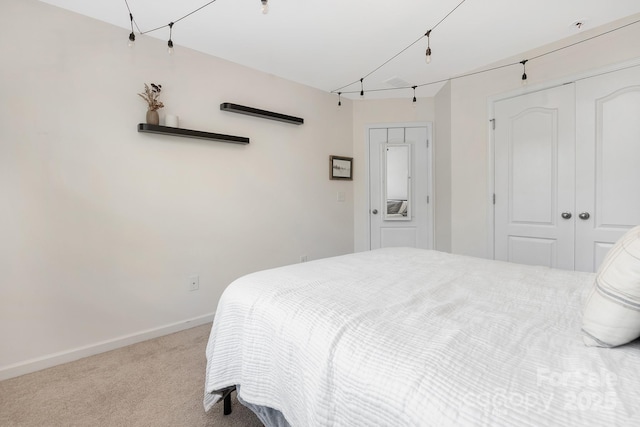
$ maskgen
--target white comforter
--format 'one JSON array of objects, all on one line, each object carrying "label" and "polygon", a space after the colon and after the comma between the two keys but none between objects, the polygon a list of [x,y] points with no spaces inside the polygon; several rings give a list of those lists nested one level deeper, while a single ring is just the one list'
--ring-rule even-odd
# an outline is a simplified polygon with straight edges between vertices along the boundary
[{"label": "white comforter", "polygon": [[220,300],[207,349],[205,408],[209,409],[221,396],[211,393],[232,385],[241,385],[240,395],[247,402],[280,410],[292,426],[566,426],[640,425],[640,343],[612,349],[584,347],[580,333],[580,305],[583,292],[591,283],[595,275],[512,264],[408,248],[393,248],[353,254],[259,272],[240,278],[229,286]]}]

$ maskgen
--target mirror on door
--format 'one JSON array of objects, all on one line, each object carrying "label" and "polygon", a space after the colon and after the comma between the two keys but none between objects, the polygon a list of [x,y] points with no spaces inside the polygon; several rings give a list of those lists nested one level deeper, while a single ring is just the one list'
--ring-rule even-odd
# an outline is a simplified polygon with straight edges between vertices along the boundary
[{"label": "mirror on door", "polygon": [[384,209],[384,220],[401,221],[411,221],[411,144],[387,144],[385,152],[385,175],[384,198],[386,201]]}]

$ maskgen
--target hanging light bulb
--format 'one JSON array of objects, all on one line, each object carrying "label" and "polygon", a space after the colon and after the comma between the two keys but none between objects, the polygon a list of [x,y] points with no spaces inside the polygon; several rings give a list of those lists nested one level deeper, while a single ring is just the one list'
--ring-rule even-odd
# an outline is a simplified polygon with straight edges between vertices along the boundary
[{"label": "hanging light bulb", "polygon": [[342,103],[341,105],[341,93],[343,92],[338,92],[338,107],[341,107]]},{"label": "hanging light bulb", "polygon": [[427,45],[425,60],[428,65],[431,61],[431,56],[432,52],[430,46],[430,36],[431,30],[428,30],[426,34],[424,35],[427,37],[428,43],[428,47]]},{"label": "hanging light bulb", "polygon": [[363,82],[363,78],[360,79],[361,86],[360,97],[363,98],[364,96]]},{"label": "hanging light bulb", "polygon": [[261,8],[262,14],[268,14],[269,10],[268,0],[261,0],[262,7]]},{"label": "hanging light bulb", "polygon": [[129,36],[128,46],[131,47],[133,47],[135,43],[135,36],[133,28],[133,17],[131,13],[130,13],[131,31],[130,35]]},{"label": "hanging light bulb", "polygon": [[413,92],[413,99],[412,101],[415,107],[415,103],[417,102],[417,100],[416,96],[415,91],[417,87],[417,86],[413,85],[415,86],[412,86]]},{"label": "hanging light bulb", "polygon": [[170,36],[167,45],[168,45],[168,49],[167,50],[170,56],[171,55],[174,53],[174,45],[172,39],[172,28],[174,24],[175,23],[171,22],[169,24],[170,32]]},{"label": "hanging light bulb", "polygon": [[521,80],[521,84],[523,85],[527,85],[528,81],[527,79],[526,68],[526,63],[529,61],[525,59],[526,60],[524,60],[520,62],[523,66],[523,72]]}]

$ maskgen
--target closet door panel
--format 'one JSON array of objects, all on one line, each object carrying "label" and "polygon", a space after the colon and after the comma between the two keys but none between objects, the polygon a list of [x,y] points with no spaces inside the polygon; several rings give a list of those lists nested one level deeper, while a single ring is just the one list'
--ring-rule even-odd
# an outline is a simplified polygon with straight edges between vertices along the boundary
[{"label": "closet door panel", "polygon": [[576,135],[576,209],[578,214],[584,214],[576,219],[576,270],[596,271],[608,249],[630,228],[640,223],[640,113],[640,66],[579,81],[576,85],[576,116],[577,120]]},{"label": "closet door panel", "polygon": [[572,270],[574,266],[574,227],[572,218],[564,218],[563,213],[573,213],[575,184],[574,162],[575,150],[574,85],[565,85],[500,101],[494,103],[496,126],[494,137],[495,163],[495,216],[494,255],[495,259],[527,264],[546,266]]},{"label": "closet door panel", "polygon": [[596,102],[596,133],[595,137],[597,158],[596,165],[596,197],[595,216],[597,227],[632,226],[640,221],[640,98],[640,86],[622,89]]},{"label": "closet door panel", "polygon": [[524,111],[510,119],[509,164],[509,215],[511,223],[547,225],[552,226],[554,222],[554,213],[556,209],[556,191],[558,171],[557,150],[557,113],[555,109],[532,108]]}]

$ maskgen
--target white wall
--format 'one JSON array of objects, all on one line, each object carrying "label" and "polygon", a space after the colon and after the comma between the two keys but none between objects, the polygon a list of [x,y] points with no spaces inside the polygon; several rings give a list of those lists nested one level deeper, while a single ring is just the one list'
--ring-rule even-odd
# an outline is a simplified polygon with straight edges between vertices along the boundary
[{"label": "white wall", "polygon": [[[186,321],[210,321],[222,291],[233,279],[256,270],[298,262],[302,254],[311,260],[353,251],[353,182],[328,180],[330,154],[352,156],[352,115],[335,109],[335,96],[177,46],[175,56],[166,54],[166,42],[139,35],[133,50],[127,47],[128,31],[32,0],[4,0],[0,40],[0,220],[0,379],[184,326]],[[146,81],[163,84],[161,119],[165,113],[178,114],[183,128],[250,137],[249,146],[137,133],[136,124],[144,121],[146,105],[137,95]],[[305,124],[298,126],[219,111],[220,102],[233,102],[305,118]],[[200,291],[187,292],[187,278],[195,273],[200,275]],[[336,202],[337,191],[346,192],[346,202]],[[342,104],[350,111],[352,102],[345,99]]]},{"label": "white wall", "polygon": [[[398,99],[378,100],[359,100],[353,101],[353,133],[354,179],[354,246],[356,251],[370,250],[365,244],[369,232],[367,175],[366,140],[365,129],[367,125],[385,123],[433,122],[435,115],[433,98],[418,98],[417,103],[413,106],[412,97]],[[437,140],[433,144],[438,145]]]},{"label": "white wall", "polygon": [[435,209],[434,213],[435,227],[434,233],[435,249],[451,253],[451,133],[451,81],[447,83],[435,96],[435,125],[434,164],[435,180],[434,191]]},{"label": "white wall", "polygon": [[[492,96],[520,89],[521,85],[522,66],[518,66],[453,80],[451,86],[451,203],[452,252],[483,257],[492,257],[488,242],[489,234],[489,210],[492,192],[488,185],[490,136],[489,131],[489,112],[488,101]],[[620,30],[538,59],[527,62],[527,73],[530,86],[554,80],[600,67],[640,57],[640,24],[634,24]],[[640,15],[634,15],[618,22],[582,33],[564,41],[507,59],[502,64],[518,62],[595,35],[640,19]]]}]

